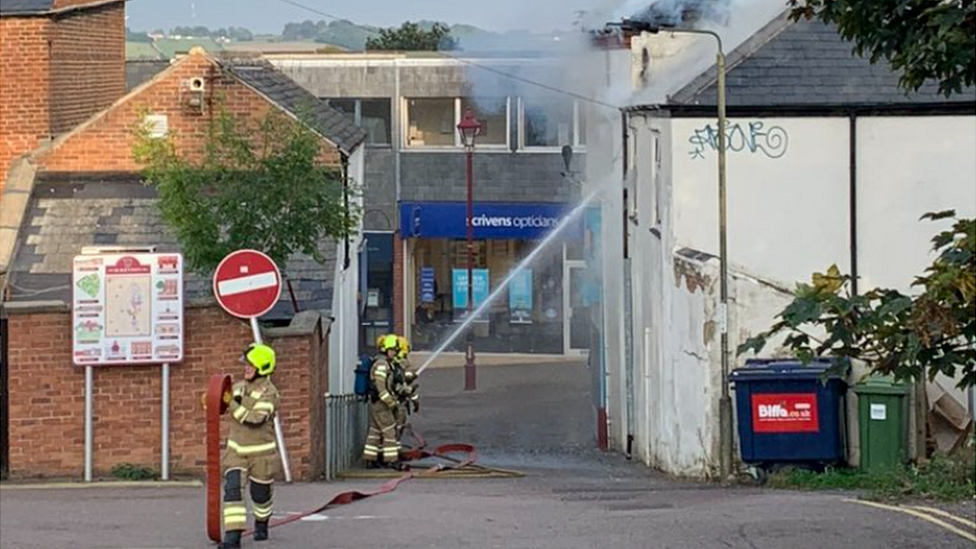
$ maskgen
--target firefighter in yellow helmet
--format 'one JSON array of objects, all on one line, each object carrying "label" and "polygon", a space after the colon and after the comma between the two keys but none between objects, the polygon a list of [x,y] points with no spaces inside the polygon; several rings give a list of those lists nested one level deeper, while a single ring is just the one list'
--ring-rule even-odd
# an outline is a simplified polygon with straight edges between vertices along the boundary
[{"label": "firefighter in yellow helmet", "polygon": [[394,378],[397,356],[399,352],[399,343],[396,335],[388,335],[381,338],[378,345],[379,354],[374,358],[370,371],[369,418],[369,429],[363,453],[363,460],[371,467],[384,465],[399,469],[400,465],[399,456],[400,448],[397,436],[396,416],[399,406],[394,387]]},{"label": "firefighter in yellow helmet", "polygon": [[412,368],[409,360],[410,346],[406,338],[397,335],[399,350],[396,361],[398,369],[397,376],[397,397],[400,403],[396,417],[398,438],[401,437],[408,418],[408,414],[411,410],[415,412],[419,412],[419,398],[416,372]]},{"label": "firefighter in yellow helmet", "polygon": [[244,496],[245,485],[249,485],[255,523],[254,540],[259,541],[268,540],[268,527],[272,512],[273,481],[280,468],[273,420],[279,408],[279,393],[270,378],[276,367],[275,351],[268,345],[251,344],[244,352],[241,359],[246,365],[244,379],[235,383],[231,392],[224,395],[228,413],[233,420],[223,457],[224,473],[224,506],[223,513],[225,538],[220,547],[224,549],[236,549],[241,547],[241,535],[248,524]]}]

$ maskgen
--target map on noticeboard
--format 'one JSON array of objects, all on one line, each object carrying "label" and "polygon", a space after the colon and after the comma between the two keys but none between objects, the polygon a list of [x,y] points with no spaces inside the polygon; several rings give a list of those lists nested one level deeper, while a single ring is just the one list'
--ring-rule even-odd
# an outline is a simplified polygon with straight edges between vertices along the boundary
[{"label": "map on noticeboard", "polygon": [[183,357],[183,262],[180,254],[134,254],[81,255],[75,258],[73,273],[73,362],[78,365],[135,364],[179,362]]}]

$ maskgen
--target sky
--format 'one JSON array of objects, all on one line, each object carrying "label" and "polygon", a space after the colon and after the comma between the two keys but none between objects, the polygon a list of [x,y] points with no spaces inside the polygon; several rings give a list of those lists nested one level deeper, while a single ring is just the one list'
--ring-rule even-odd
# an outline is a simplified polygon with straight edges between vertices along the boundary
[{"label": "sky", "polygon": [[[334,0],[292,0],[297,3],[358,23],[380,26],[397,26],[404,21],[422,19],[471,24],[493,31],[526,30],[537,32],[548,32],[558,29],[568,30],[576,17],[576,10],[588,10],[595,5],[613,3],[611,0],[366,0],[355,2],[341,2]],[[215,28],[230,26],[241,26],[260,33],[280,33],[285,23],[295,21],[328,19],[280,0],[130,0],[127,5],[127,26],[134,30],[150,31],[159,28],[166,30],[178,25],[192,26],[199,25]]]}]

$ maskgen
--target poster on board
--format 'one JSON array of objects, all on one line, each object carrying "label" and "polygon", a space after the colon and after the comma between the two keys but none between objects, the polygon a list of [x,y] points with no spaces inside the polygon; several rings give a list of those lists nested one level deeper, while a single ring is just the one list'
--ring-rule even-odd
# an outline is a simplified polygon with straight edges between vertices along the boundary
[{"label": "poster on board", "polygon": [[532,269],[523,268],[513,274],[508,288],[509,300],[510,323],[515,324],[532,324],[532,319],[533,299],[532,276]]},{"label": "poster on board", "polygon": [[143,364],[175,363],[182,360],[184,349],[183,260],[181,254],[122,253],[75,256],[72,279],[72,326],[73,362],[77,365]]}]

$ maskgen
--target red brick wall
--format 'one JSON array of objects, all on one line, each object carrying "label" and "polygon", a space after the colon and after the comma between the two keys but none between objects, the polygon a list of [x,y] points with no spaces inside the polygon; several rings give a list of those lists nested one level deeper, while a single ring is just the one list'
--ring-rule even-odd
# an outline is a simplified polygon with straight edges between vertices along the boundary
[{"label": "red brick wall", "polygon": [[42,17],[1,17],[0,22],[0,191],[3,186],[12,160],[37,146],[40,138],[49,137],[49,40],[50,20]]},{"label": "red brick wall", "polygon": [[[9,411],[10,473],[13,478],[38,477],[78,477],[84,472],[84,370],[71,364],[70,313],[57,312],[9,315]],[[171,367],[170,453],[172,474],[201,474],[205,464],[205,420],[200,398],[212,373],[225,372],[239,379],[241,367],[237,359],[250,338],[249,325],[232,318],[215,308],[188,308],[186,324],[186,357],[183,363]],[[161,378],[158,366],[118,366],[94,369],[94,446],[93,467],[97,476],[108,475],[114,465],[126,462],[160,469]],[[312,479],[320,475],[323,441],[321,396],[327,389],[327,338],[319,327],[315,334],[268,339],[280,356],[275,381],[282,395],[281,420],[295,478]]]},{"label": "red brick wall", "polygon": [[[210,124],[222,109],[241,119],[256,122],[264,118],[272,107],[263,97],[231,77],[223,74],[220,68],[209,58],[201,54],[192,54],[163,73],[155,83],[123,102],[118,103],[99,117],[67,136],[40,162],[43,169],[50,171],[135,171],[141,168],[132,157],[132,148],[135,141],[134,131],[140,124],[145,113],[165,115],[179,152],[191,159],[198,158],[203,149]],[[207,91],[205,99],[209,104],[202,112],[184,106],[186,94],[185,85],[193,77],[205,77]],[[323,160],[338,165],[338,153],[333,146],[324,147]]]},{"label": "red brick wall", "polygon": [[405,260],[402,240],[399,232],[394,233],[393,246],[393,313],[394,331],[398,334],[404,334],[405,330],[404,326],[405,322],[404,315],[405,291],[404,282]]},{"label": "red brick wall", "polygon": [[56,134],[69,130],[110,105],[125,94],[125,4],[121,2],[95,8],[68,12],[53,18],[51,59],[51,133]]}]

